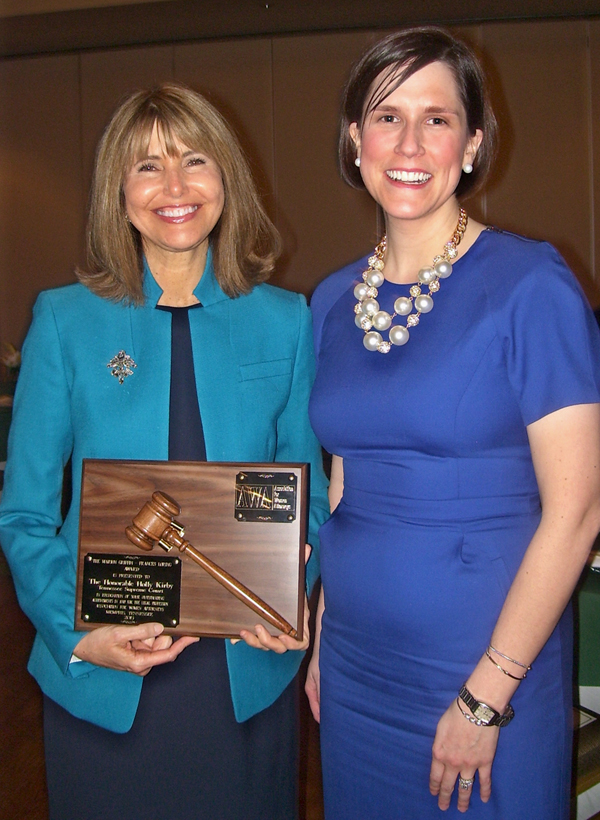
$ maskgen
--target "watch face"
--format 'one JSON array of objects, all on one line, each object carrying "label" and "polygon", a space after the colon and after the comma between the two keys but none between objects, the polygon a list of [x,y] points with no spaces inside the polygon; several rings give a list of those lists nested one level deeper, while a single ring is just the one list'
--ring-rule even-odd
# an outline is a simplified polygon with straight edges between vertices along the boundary
[{"label": "watch face", "polygon": [[479,703],[473,712],[474,716],[484,724],[488,724],[492,719],[496,713],[493,709],[482,703]]}]

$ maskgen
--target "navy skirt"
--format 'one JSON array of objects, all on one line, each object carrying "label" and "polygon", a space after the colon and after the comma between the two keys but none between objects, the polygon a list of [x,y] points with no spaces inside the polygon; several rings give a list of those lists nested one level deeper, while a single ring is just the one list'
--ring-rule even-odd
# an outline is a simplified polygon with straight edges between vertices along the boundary
[{"label": "navy skirt", "polygon": [[298,811],[297,775],[298,763],[298,684],[294,680],[272,706],[243,723],[235,722],[223,640],[205,638],[185,649],[175,662],[154,668],[145,678],[134,724],[127,734],[116,734],[74,717],[48,698],[44,698],[44,725],[50,820],[296,820]]}]

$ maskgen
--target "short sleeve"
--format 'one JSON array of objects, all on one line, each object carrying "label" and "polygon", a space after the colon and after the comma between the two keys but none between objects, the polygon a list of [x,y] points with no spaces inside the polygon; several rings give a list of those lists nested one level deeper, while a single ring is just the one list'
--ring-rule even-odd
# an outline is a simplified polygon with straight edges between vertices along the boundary
[{"label": "short sleeve", "polygon": [[563,407],[600,402],[600,332],[592,311],[577,281],[556,250],[546,243],[523,243],[503,258],[507,276],[496,277],[503,282],[503,293],[492,299],[492,312],[504,344],[509,379],[517,397],[525,426]]}]

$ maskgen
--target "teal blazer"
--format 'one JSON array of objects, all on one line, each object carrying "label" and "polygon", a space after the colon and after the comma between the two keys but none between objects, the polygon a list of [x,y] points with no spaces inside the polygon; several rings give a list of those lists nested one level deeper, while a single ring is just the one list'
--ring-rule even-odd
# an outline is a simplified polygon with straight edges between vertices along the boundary
[{"label": "teal blazer", "polygon": [[[126,732],[133,724],[143,679],[133,674],[69,661],[82,633],[73,630],[81,470],[82,458],[167,460],[168,445],[171,339],[171,315],[154,308],[162,292],[146,267],[144,285],[147,300],[142,308],[111,303],[77,284],[41,293],[35,304],[32,324],[24,345],[22,365],[15,397],[3,494],[0,506],[0,541],[12,571],[19,602],[37,630],[28,668],[46,694],[76,716],[117,732]],[[314,549],[306,570],[309,590],[318,575],[318,528],[327,516],[326,481],[322,471],[320,449],[308,422],[307,407],[314,366],[309,312],[303,296],[266,285],[256,286],[250,294],[231,299],[225,295],[214,277],[210,256],[195,293],[204,308],[189,313],[198,396],[209,461],[311,462],[309,541]],[[225,642],[233,704],[237,720],[242,722],[273,703],[297,672],[302,653],[292,651],[279,655]],[[122,349],[136,362],[132,372],[121,384],[106,364]],[[63,523],[60,513],[63,469],[72,457],[73,500]]]}]

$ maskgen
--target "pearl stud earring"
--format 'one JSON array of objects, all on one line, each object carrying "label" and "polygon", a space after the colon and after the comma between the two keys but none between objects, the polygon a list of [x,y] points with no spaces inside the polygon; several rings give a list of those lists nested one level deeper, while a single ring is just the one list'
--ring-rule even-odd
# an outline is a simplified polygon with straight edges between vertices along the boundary
[{"label": "pearl stud earring", "polygon": [[462,168],[463,172],[467,174],[468,174],[472,173],[473,169],[473,165],[470,163],[465,163]]},{"label": "pearl stud earring", "polygon": [[360,157],[358,155],[355,159],[354,164],[358,167],[360,167],[361,163]]}]

